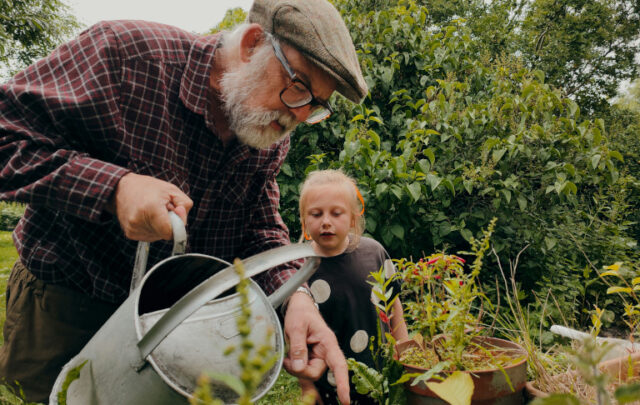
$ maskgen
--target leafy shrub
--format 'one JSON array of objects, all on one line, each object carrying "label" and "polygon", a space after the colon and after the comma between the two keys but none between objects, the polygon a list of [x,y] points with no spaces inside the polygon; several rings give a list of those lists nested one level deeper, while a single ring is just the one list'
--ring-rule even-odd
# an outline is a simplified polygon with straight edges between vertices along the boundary
[{"label": "leafy shrub", "polygon": [[[428,25],[427,9],[406,1],[368,11],[352,0],[336,1],[354,38],[370,93],[361,106],[335,99],[336,112],[329,121],[297,130],[290,155],[278,179],[282,189],[281,214],[296,236],[300,230],[297,215],[298,185],[308,170],[340,166],[356,178],[366,201],[367,233],[383,243],[393,257],[419,257],[430,251],[467,249],[472,236],[478,238],[493,216],[499,217],[492,243],[501,257],[514,257],[526,245],[530,245],[521,259],[519,276],[523,284],[542,290],[560,286],[576,296],[569,296],[570,304],[592,297],[584,285],[596,277],[583,271],[587,265],[598,267],[613,261],[603,259],[615,256],[619,261],[637,249],[629,233],[628,212],[619,210],[627,195],[618,167],[624,157],[611,147],[603,119],[584,120],[576,103],[545,82],[543,71],[529,71],[515,58],[490,59],[484,55],[461,20],[442,27]],[[575,306],[567,304],[560,309],[571,315]],[[596,282],[588,286],[605,291]],[[571,288],[581,284],[583,292]],[[524,297],[533,300],[528,289]]]},{"label": "leafy shrub", "polygon": [[17,203],[12,202],[0,201],[0,230],[10,231],[13,230],[24,213],[25,207],[23,204]]}]

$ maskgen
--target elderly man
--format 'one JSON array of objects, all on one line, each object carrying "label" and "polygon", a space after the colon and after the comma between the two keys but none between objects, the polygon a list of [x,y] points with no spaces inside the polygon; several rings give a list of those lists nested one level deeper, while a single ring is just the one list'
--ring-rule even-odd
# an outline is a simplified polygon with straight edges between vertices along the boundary
[{"label": "elderly man", "polygon": [[[256,0],[249,14],[248,22],[233,32],[201,37],[166,25],[137,21],[100,22],[0,86],[0,198],[28,203],[24,216],[14,231],[14,241],[20,256],[12,272],[7,289],[7,316],[0,362],[0,375],[9,382],[18,381],[30,401],[45,401],[61,366],[76,354],[127,296],[137,241],[170,240],[172,232],[166,210],[174,210],[187,224],[189,250],[230,260],[289,243],[288,231],[277,210],[279,193],[275,178],[289,148],[289,133],[301,122],[313,124],[330,116],[329,98],[335,90],[356,103],[368,93],[350,36],[337,10],[325,0]],[[303,291],[292,295],[285,315],[285,331],[291,346],[284,366],[295,375],[317,379],[328,365],[334,372],[342,403],[350,401],[346,363],[333,335],[320,316],[310,296]],[[295,269],[277,268],[257,279],[268,293],[282,284]],[[170,242],[152,244],[150,264],[170,255]]]}]

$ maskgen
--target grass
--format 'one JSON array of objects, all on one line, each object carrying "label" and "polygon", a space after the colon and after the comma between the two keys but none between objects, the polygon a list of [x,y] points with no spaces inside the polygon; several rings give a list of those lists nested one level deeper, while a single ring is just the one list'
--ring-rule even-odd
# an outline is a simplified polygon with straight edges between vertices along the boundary
[{"label": "grass", "polygon": [[[4,324],[5,318],[6,302],[5,298],[7,281],[12,267],[18,256],[11,237],[11,232],[4,231],[0,231],[0,331]],[[0,346],[3,342],[3,337],[0,333]]]}]

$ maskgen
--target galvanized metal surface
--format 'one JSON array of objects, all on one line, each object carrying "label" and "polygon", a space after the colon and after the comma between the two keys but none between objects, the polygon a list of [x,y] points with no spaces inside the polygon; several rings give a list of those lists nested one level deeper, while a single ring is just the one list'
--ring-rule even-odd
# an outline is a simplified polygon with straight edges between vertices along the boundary
[{"label": "galvanized metal surface", "polygon": [[[233,374],[238,372],[235,359],[226,359],[222,352],[239,338],[234,326],[239,304],[237,294],[219,298],[220,294],[236,285],[239,279],[233,267],[227,267],[198,285],[167,309],[141,314],[138,309],[145,305],[140,296],[153,296],[153,292],[144,288],[158,279],[171,286],[171,274],[180,275],[182,271],[191,267],[203,268],[203,263],[219,267],[221,260],[214,257],[198,254],[188,254],[170,257],[155,265],[144,278],[141,283],[77,356],[68,363],[58,377],[50,399],[50,404],[57,404],[57,395],[69,370],[87,360],[79,378],[70,385],[67,394],[67,404],[72,405],[103,404],[168,404],[187,404],[189,396],[195,386],[195,378],[204,370]],[[319,261],[310,245],[290,245],[264,252],[244,261],[246,277],[251,277],[263,271],[290,261],[308,257],[307,264],[276,293],[268,298],[256,284],[251,281],[250,294],[254,322],[250,338],[257,343],[263,342],[268,330],[273,330],[272,342],[278,354],[278,360],[263,381],[254,400],[264,395],[276,380],[281,369],[284,349],[284,340],[281,327],[273,306],[289,295],[314,272]],[[229,404],[234,401],[228,390],[218,392]]]}]

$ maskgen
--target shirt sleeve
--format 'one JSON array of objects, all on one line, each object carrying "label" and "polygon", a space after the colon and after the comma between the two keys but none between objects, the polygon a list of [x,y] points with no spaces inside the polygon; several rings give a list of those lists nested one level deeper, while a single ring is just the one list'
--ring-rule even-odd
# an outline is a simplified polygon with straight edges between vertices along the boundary
[{"label": "shirt sleeve", "polygon": [[[288,139],[280,144],[272,165],[272,169],[254,209],[251,222],[245,240],[245,251],[243,257],[248,257],[266,250],[289,244],[289,232],[278,211],[279,205],[280,193],[276,178],[288,149],[289,143]],[[274,268],[257,276],[255,279],[267,294],[271,294],[289,279],[301,265],[302,261],[295,261]]]},{"label": "shirt sleeve", "polygon": [[128,170],[103,160],[109,158],[103,154],[109,142],[108,136],[118,129],[120,116],[118,103],[120,67],[116,38],[107,25],[97,25],[82,33],[78,38],[58,48],[49,56],[35,63],[0,87],[0,199],[14,200],[65,212],[95,222],[99,221],[105,207],[119,180]]}]

